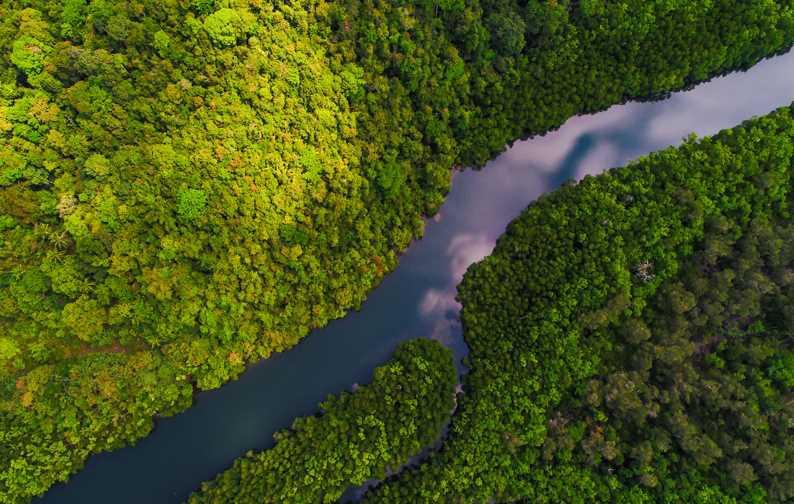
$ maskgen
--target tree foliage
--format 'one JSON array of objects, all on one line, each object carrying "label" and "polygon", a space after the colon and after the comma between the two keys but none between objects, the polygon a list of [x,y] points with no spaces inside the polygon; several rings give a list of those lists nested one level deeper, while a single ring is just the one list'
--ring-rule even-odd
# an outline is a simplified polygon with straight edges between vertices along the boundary
[{"label": "tree foliage", "polygon": [[[12,385],[3,400],[3,424],[29,432],[4,443],[0,467],[0,499],[21,503],[77,469],[89,453],[114,447],[91,441],[104,430],[116,428],[126,442],[147,432],[125,419],[173,413],[188,400],[148,399],[125,386],[125,360],[139,355],[156,368],[161,390],[209,389],[239,376],[246,364],[291,347],[310,331],[360,305],[368,291],[396,264],[397,256],[423,229],[422,216],[434,213],[448,190],[453,166],[480,165],[514,139],[551,130],[576,113],[595,111],[626,99],[655,96],[755,62],[791,46],[794,29],[791,2],[721,0],[600,2],[469,0],[375,2],[368,0],[262,2],[258,0],[0,0],[0,379],[17,384],[49,369],[90,382],[104,365],[121,394],[93,419],[87,410],[74,417],[79,437],[29,419],[31,407],[57,419],[62,402],[87,400],[88,388],[38,388],[28,394]],[[29,486],[15,468],[25,461],[38,483]],[[73,456],[61,457],[65,445]]]},{"label": "tree foliage", "polygon": [[351,394],[344,392],[337,396],[330,396],[320,404],[322,415],[295,419],[291,430],[275,433],[276,444],[273,448],[237,459],[232,467],[208,482],[188,499],[188,504],[211,503],[328,503],[337,502],[347,488],[361,485],[371,478],[383,479],[438,438],[454,407],[454,391],[457,375],[450,351],[432,339],[417,339],[400,344],[387,364],[375,369],[372,383],[360,387]]},{"label": "tree foliage", "polygon": [[465,338],[471,349],[463,399],[442,449],[421,466],[371,491],[368,502],[485,502],[489,501],[646,503],[651,502],[790,502],[794,497],[794,409],[789,385],[794,322],[794,228],[791,223],[794,146],[794,108],[785,108],[717,135],[653,154],[627,166],[567,186],[534,202],[508,227],[491,256],[470,268],[459,287]]}]

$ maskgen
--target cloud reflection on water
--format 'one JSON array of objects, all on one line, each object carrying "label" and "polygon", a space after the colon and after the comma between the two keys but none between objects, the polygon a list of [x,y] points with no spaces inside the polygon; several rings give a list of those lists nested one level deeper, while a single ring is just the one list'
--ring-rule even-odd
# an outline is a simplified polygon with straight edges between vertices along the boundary
[{"label": "cloud reflection on water", "polygon": [[583,178],[587,175],[597,175],[602,172],[607,168],[614,166],[617,162],[619,158],[619,149],[613,144],[607,141],[603,141],[592,149],[578,164],[575,178],[578,180]]},{"label": "cloud reflection on water", "polygon": [[451,277],[455,284],[459,283],[469,266],[474,263],[479,261],[491,253],[495,245],[495,241],[489,238],[484,234],[476,234],[464,233],[456,236],[452,239],[447,250],[447,254],[450,258],[450,265]]},{"label": "cloud reflection on water", "polygon": [[[647,136],[649,141],[665,145],[678,144],[682,137],[682,131],[695,132],[700,136],[712,135],[723,129],[737,124],[754,116],[762,115],[787,104],[786,100],[790,99],[792,85],[794,81],[794,65],[788,62],[794,60],[794,55],[790,53],[776,59],[763,61],[754,67],[751,72],[734,74],[713,80],[704,87],[697,87],[689,91],[673,95],[666,105],[664,114],[657,115],[648,126]],[[759,80],[758,74],[765,76]]]},{"label": "cloud reflection on water", "polygon": [[448,265],[447,284],[444,289],[429,288],[422,297],[419,303],[419,313],[424,316],[437,316],[451,310],[456,311],[460,310],[460,305],[455,299],[456,287],[471,264],[479,261],[490,254],[496,243],[484,233],[475,234],[469,233],[462,233],[451,239],[445,254],[447,258],[444,262]]},{"label": "cloud reflection on water", "polygon": [[422,297],[419,304],[419,312],[421,316],[430,319],[432,326],[430,337],[441,342],[446,345],[451,346],[460,333],[460,323],[457,315],[460,310],[461,306],[455,298],[457,285],[470,265],[482,259],[491,253],[496,242],[484,233],[462,233],[453,237],[450,241],[445,254],[448,258],[449,272],[449,282],[444,289],[432,288],[428,289]]},{"label": "cloud reflection on water", "polygon": [[559,129],[545,135],[514,143],[510,149],[497,158],[492,164],[505,163],[518,163],[525,167],[529,166],[546,174],[553,174],[558,172],[561,165],[571,153],[578,140],[584,135],[596,131],[619,128],[633,117],[633,111],[628,106],[616,106],[607,111],[595,115],[575,117],[569,120]]},{"label": "cloud reflection on water", "polygon": [[453,189],[436,218],[428,220],[424,238],[414,242],[397,267],[369,297],[360,311],[354,312],[314,333],[289,352],[279,354],[248,370],[241,378],[217,390],[203,393],[188,412],[159,422],[156,431],[133,447],[89,458],[86,469],[74,476],[68,485],[58,485],[37,503],[78,504],[93,502],[172,504],[183,502],[200,481],[209,479],[247,450],[272,446],[272,433],[291,424],[293,418],[316,411],[316,403],[328,394],[349,388],[351,383],[368,381],[373,367],[385,361],[398,341],[424,335],[439,339],[456,351],[456,358],[465,353],[455,298],[457,284],[466,268],[489,252],[509,221],[515,218],[531,201],[565,180],[619,166],[643,154],[678,143],[692,130],[703,136],[733,126],[752,116],[764,114],[794,99],[794,52],[755,66],[750,72],[721,78],[660,103],[635,103],[618,106],[596,115],[571,119],[559,130],[542,137],[515,143],[510,150],[493,160],[480,172],[468,171],[454,175]]},{"label": "cloud reflection on water", "polygon": [[791,84],[794,80],[794,54],[788,54],[772,62],[762,62],[752,72],[717,78],[707,84],[656,103],[631,103],[615,106],[599,114],[572,118],[559,129],[542,136],[516,142],[505,152],[490,162],[481,172],[469,171],[454,174],[454,190],[437,215],[428,222],[428,235],[442,238],[431,267],[438,268],[439,281],[425,290],[418,302],[418,315],[431,330],[432,337],[446,343],[453,340],[460,326],[456,318],[461,306],[455,299],[457,286],[470,265],[489,255],[505,226],[536,198],[568,179],[580,180],[587,175],[596,175],[609,168],[621,166],[642,155],[678,144],[692,131],[701,136],[709,135],[784,105],[792,97]]},{"label": "cloud reflection on water", "polygon": [[422,316],[437,316],[451,310],[457,311],[460,307],[459,303],[455,299],[455,293],[448,290],[442,290],[431,288],[426,291],[419,305],[419,311]]}]

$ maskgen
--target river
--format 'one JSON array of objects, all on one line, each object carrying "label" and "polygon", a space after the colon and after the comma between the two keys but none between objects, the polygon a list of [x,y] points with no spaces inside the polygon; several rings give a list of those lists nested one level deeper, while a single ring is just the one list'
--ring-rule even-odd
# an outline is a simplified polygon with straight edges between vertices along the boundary
[{"label": "river", "polygon": [[598,173],[664,147],[679,144],[687,134],[709,135],[794,101],[794,52],[761,63],[745,73],[731,74],[659,102],[624,104],[594,115],[572,118],[561,129],[548,135],[516,143],[481,170],[455,173],[452,190],[437,215],[428,221],[424,238],[414,242],[402,257],[399,266],[370,294],[362,309],[313,332],[296,347],[251,367],[241,378],[217,390],[199,393],[192,408],[179,415],[159,421],[154,432],[135,446],[90,457],[85,468],[65,484],[56,485],[36,503],[67,504],[160,504],[181,502],[203,481],[211,478],[248,450],[260,450],[273,445],[272,433],[290,425],[293,418],[313,413],[324,397],[368,380],[374,367],[386,361],[394,347],[405,339],[423,336],[436,338],[454,349],[458,361],[465,356],[454,289],[469,265],[489,254],[506,225],[534,199],[569,179]]}]

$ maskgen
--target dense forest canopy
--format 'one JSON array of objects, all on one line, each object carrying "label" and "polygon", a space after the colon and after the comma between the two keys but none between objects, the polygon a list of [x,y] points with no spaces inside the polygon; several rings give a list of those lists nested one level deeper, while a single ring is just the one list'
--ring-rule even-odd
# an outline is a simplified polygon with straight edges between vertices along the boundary
[{"label": "dense forest canopy", "polygon": [[794,39],[791,1],[679,0],[568,1],[450,0],[439,2],[200,0],[0,0],[0,500],[23,503],[79,468],[89,454],[126,445],[149,433],[154,416],[172,414],[189,406],[193,390],[213,388],[239,375],[248,363],[291,347],[308,332],[360,305],[368,291],[396,264],[397,254],[422,232],[422,216],[434,213],[449,187],[451,166],[479,165],[514,139],[551,130],[576,113],[595,111],[628,98],[652,98],[788,49]]},{"label": "dense forest canopy", "polygon": [[492,255],[469,269],[459,289],[465,338],[471,349],[462,399],[444,446],[425,463],[384,483],[369,494],[366,502],[485,502],[489,501],[643,503],[785,503],[794,500],[794,226],[791,219],[794,148],[794,105],[706,139],[688,141],[682,147],[658,152],[624,167],[568,185],[530,205],[500,239]]},{"label": "dense forest canopy", "polygon": [[323,415],[296,419],[290,431],[275,433],[276,445],[271,449],[237,459],[232,467],[205,484],[187,500],[189,504],[221,504],[304,503],[308,504],[337,502],[348,487],[362,485],[371,478],[383,479],[440,437],[443,428],[448,421],[454,407],[454,392],[457,376],[450,351],[437,342],[427,339],[416,339],[400,344],[387,364],[375,369],[372,383],[358,388],[353,394],[345,392],[336,397],[330,396],[321,405]]},{"label": "dense forest canopy", "polygon": [[704,244],[684,265],[677,278],[659,289],[642,315],[604,328],[592,328],[602,357],[596,376],[574,390],[550,417],[548,434],[542,450],[544,461],[552,467],[574,463],[596,474],[616,474],[623,484],[641,486],[647,495],[674,496],[681,500],[692,495],[728,502],[737,497],[746,502],[790,502],[794,497],[794,274],[794,227],[789,219],[772,222],[762,218],[750,222],[746,232],[726,218],[708,221]]}]

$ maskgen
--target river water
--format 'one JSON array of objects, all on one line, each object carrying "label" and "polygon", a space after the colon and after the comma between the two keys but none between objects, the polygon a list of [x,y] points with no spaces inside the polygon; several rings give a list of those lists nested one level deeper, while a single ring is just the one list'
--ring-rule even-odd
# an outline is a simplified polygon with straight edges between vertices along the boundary
[{"label": "river water", "polygon": [[565,180],[596,173],[681,141],[687,134],[709,135],[794,101],[794,52],[765,61],[745,73],[732,74],[656,103],[632,103],[615,107],[598,114],[573,118],[557,131],[542,137],[516,143],[482,170],[456,173],[451,192],[437,215],[428,222],[424,239],[414,242],[401,259],[400,264],[368,298],[361,309],[312,333],[293,349],[251,367],[240,379],[215,390],[199,394],[193,407],[179,415],[159,421],[155,432],[132,447],[90,457],[85,468],[67,483],[54,487],[36,503],[69,504],[153,504],[182,502],[202,481],[212,477],[249,449],[258,450],[271,446],[273,432],[289,426],[295,417],[315,413],[318,404],[327,394],[349,389],[356,382],[367,382],[374,367],[386,361],[398,342],[419,336],[436,338],[451,347],[459,360],[465,355],[454,288],[469,265],[489,254],[506,225],[538,196],[559,186]]}]

